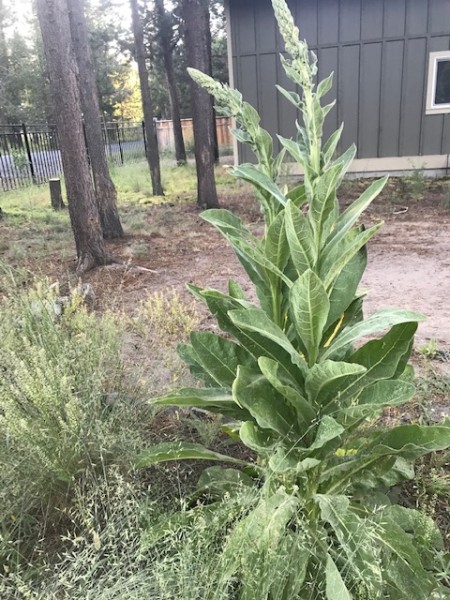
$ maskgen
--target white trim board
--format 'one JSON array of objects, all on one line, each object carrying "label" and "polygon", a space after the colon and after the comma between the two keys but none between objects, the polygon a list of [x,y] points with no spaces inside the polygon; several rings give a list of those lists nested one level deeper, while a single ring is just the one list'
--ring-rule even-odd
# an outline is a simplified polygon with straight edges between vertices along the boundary
[{"label": "white trim board", "polygon": [[[396,174],[401,175],[413,171],[420,171],[424,176],[431,177],[441,177],[450,175],[450,154],[446,155],[432,155],[400,157],[366,158],[354,159],[348,171],[349,177],[366,176],[380,176],[384,174]],[[302,174],[302,170],[298,164],[293,164],[286,163],[286,176],[296,176]]]}]

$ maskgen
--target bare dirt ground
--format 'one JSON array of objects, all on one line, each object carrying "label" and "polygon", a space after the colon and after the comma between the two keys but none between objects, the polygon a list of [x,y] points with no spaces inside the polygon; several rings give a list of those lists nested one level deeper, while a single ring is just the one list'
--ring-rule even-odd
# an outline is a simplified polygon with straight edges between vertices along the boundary
[{"label": "bare dirt ground", "polygon": [[[362,219],[367,225],[384,219],[385,225],[369,244],[369,264],[362,283],[366,293],[366,310],[368,314],[381,307],[405,307],[422,313],[428,318],[420,325],[417,337],[418,345],[435,339],[439,347],[450,346],[450,210],[447,197],[450,189],[447,182],[428,185],[425,196],[418,199],[402,195],[399,205],[394,181],[381,198],[377,200]],[[184,294],[186,282],[224,290],[229,277],[237,279],[246,291],[251,292],[251,285],[231,250],[221,236],[208,224],[201,219],[199,210],[192,204],[172,205],[160,205],[149,208],[146,219],[153,228],[152,235],[135,235],[112,245],[111,250],[122,260],[148,268],[151,272],[116,267],[96,270],[85,277],[92,283],[102,304],[118,303],[127,311],[131,310],[144,295],[150,292],[174,289]],[[261,216],[257,205],[246,189],[240,194],[222,195],[221,205],[236,212],[256,230],[261,226]],[[345,205],[368,184],[361,182],[350,188]],[[135,245],[139,243],[139,256],[134,256]]]},{"label": "bare dirt ground", "polygon": [[[363,216],[362,220],[367,226],[384,219],[384,226],[369,244],[369,263],[361,286],[367,293],[365,307],[368,314],[381,307],[406,307],[422,313],[428,318],[418,327],[417,346],[434,340],[440,349],[450,348],[450,180],[427,182],[423,180],[398,180],[392,179],[383,193]],[[110,252],[123,264],[94,270],[85,276],[85,280],[93,285],[98,301],[97,308],[112,307],[122,309],[131,315],[142,299],[151,292],[176,290],[187,300],[191,298],[186,289],[188,283],[225,290],[228,278],[236,278],[252,298],[252,287],[232,251],[220,234],[200,217],[200,212],[192,197],[177,202],[137,207],[142,224],[140,231],[134,231],[122,240],[108,243]],[[55,279],[73,278],[73,265],[68,238],[64,245],[65,256],[49,248],[44,258],[35,256],[31,248],[14,266],[25,266],[29,271]],[[262,229],[261,212],[247,186],[235,187],[221,192],[220,205],[235,212],[257,232]],[[369,181],[344,182],[340,195],[343,209],[368,186]],[[4,247],[15,245],[12,230],[4,229]],[[205,311],[203,327],[212,326]]]}]

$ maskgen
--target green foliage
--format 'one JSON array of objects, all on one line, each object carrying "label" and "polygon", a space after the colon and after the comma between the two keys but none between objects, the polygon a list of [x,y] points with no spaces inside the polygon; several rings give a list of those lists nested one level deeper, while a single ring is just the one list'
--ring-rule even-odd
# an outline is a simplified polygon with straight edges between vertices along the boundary
[{"label": "green foliage", "polygon": [[[238,140],[251,146],[259,164],[244,164],[234,169],[235,176],[253,185],[265,217],[265,233],[261,239],[254,236],[237,217],[225,210],[209,210],[202,216],[226,237],[255,287],[259,305],[248,300],[236,282],[230,281],[228,294],[209,289],[192,288],[193,293],[208,306],[225,335],[192,333],[190,345],[181,346],[181,355],[205,387],[179,390],[155,401],[157,405],[191,406],[226,415],[237,422],[226,427],[258,456],[257,465],[247,465],[259,489],[258,499],[234,526],[225,543],[224,555],[229,555],[224,577],[239,581],[239,599],[308,598],[333,600],[403,598],[429,599],[432,593],[449,597],[432,572],[434,551],[442,551],[442,539],[432,522],[427,522],[428,537],[420,534],[421,514],[391,505],[388,490],[400,480],[413,477],[415,460],[423,455],[450,446],[450,426],[402,425],[386,431],[369,427],[387,406],[405,404],[414,393],[408,361],[420,315],[406,310],[381,310],[364,320],[362,311],[363,297],[356,292],[366,265],[366,244],[382,224],[366,229],[358,223],[361,215],[386,184],[386,178],[375,182],[341,214],[336,193],[356,152],[354,145],[338,157],[336,151],[342,127],[322,145],[323,122],[333,103],[322,107],[321,100],[331,88],[332,75],[315,86],[317,59],[300,39],[285,0],[273,0],[275,13],[289,58],[281,57],[286,74],[301,89],[301,95],[278,88],[303,116],[294,140],[279,137],[284,151],[274,159],[272,138],[260,125],[259,115],[237,92],[192,69],[190,75],[214,95],[221,111],[236,118]],[[154,448],[139,460],[140,467],[163,460],[198,457],[212,458],[211,452],[177,445]],[[285,151],[301,165],[305,182],[290,191],[276,183]],[[279,579],[271,564],[278,552],[296,564],[296,577],[292,569]],[[234,552],[227,554],[231,542]]]},{"label": "green foliage", "polygon": [[33,551],[33,546],[46,529],[52,530],[63,518],[64,508],[72,502],[74,486],[87,474],[102,474],[109,464],[121,465],[128,464],[140,442],[140,430],[136,425],[148,412],[131,405],[127,396],[132,391],[124,386],[118,330],[114,320],[109,314],[100,319],[86,311],[81,296],[75,289],[67,301],[59,301],[57,290],[50,291],[42,285],[26,294],[13,288],[2,304],[0,363],[0,563],[12,571],[16,562]]}]

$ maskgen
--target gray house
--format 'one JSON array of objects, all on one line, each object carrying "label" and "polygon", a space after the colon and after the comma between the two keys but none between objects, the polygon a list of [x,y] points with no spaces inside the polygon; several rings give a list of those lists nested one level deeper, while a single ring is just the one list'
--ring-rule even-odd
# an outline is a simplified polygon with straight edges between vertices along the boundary
[{"label": "gray house", "polygon": [[[352,166],[352,171],[362,173],[390,172],[420,169],[439,174],[450,174],[450,0],[287,0],[302,36],[318,56],[320,80],[334,70],[335,75],[334,86],[328,97],[337,99],[337,104],[328,117],[325,132],[327,137],[343,120],[345,124],[341,147],[346,147],[355,141],[359,153]],[[292,90],[292,84],[287,81],[279,59],[279,54],[283,48],[274,18],[270,0],[227,0],[231,81],[260,112],[263,124],[272,134],[279,133],[287,137],[292,136],[296,110],[274,89],[276,82]],[[240,147],[238,160],[251,160],[246,148]]]}]

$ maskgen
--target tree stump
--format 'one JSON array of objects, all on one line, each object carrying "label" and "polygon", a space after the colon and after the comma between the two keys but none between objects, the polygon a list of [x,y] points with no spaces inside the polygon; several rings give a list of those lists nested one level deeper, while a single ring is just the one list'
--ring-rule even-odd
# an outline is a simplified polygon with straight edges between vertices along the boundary
[{"label": "tree stump", "polygon": [[58,178],[53,178],[49,180],[51,203],[51,205],[54,210],[58,211],[64,208],[63,197],[62,199],[61,180]]}]

